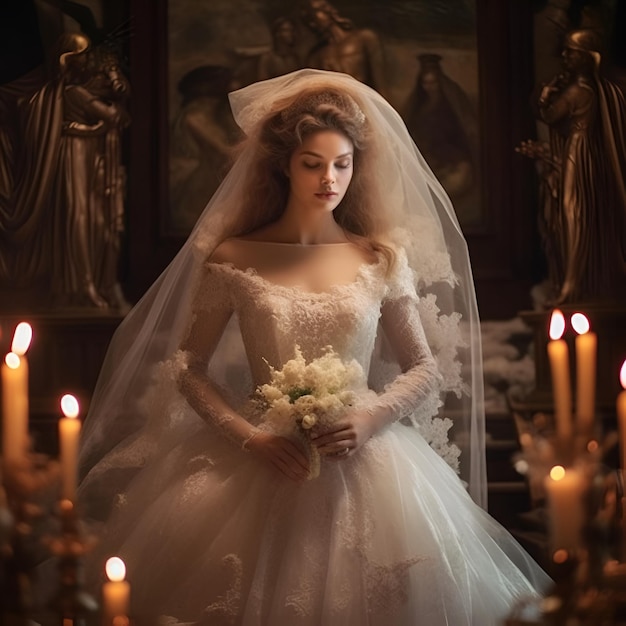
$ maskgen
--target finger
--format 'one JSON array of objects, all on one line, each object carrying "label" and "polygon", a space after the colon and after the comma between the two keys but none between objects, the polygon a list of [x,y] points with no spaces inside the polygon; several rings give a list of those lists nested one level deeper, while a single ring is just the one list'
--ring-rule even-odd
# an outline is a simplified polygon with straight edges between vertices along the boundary
[{"label": "finger", "polygon": [[319,427],[312,431],[310,436],[311,440],[316,440],[322,437],[333,435],[335,433],[343,431],[350,428],[351,424],[346,421],[335,423],[329,426],[328,425],[323,428]]},{"label": "finger", "polygon": [[300,482],[305,479],[308,474],[307,472],[302,471],[302,469],[298,466],[294,468],[291,464],[284,459],[279,456],[273,458],[272,461],[274,465],[282,474],[288,478],[297,482]]},{"label": "finger", "polygon": [[288,460],[294,462],[304,471],[308,473],[309,469],[309,461],[307,457],[303,452],[300,447],[289,441],[285,439],[282,451],[288,456]]},{"label": "finger", "polygon": [[352,441],[348,439],[344,439],[322,447],[318,448],[318,452],[324,456],[335,455],[342,453],[347,449],[352,449],[353,445]]},{"label": "finger", "polygon": [[334,432],[324,434],[311,440],[318,449],[323,446],[337,442],[345,439],[349,437],[351,430],[348,426],[341,429],[333,431]]}]

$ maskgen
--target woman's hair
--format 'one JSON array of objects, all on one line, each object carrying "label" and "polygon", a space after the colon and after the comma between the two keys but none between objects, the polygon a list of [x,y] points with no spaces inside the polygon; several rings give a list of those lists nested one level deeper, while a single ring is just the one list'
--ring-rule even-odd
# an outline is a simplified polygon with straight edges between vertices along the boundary
[{"label": "woman's hair", "polygon": [[334,212],[335,220],[355,242],[366,240],[371,248],[383,251],[391,263],[394,257],[390,248],[383,243],[388,231],[380,191],[374,182],[379,178],[374,176],[375,156],[374,140],[366,117],[354,98],[335,87],[316,87],[304,90],[295,96],[277,101],[271,112],[260,121],[256,131],[244,143],[255,142],[256,153],[244,190],[240,222],[235,225],[232,236],[247,234],[275,221],[282,215],[287,203],[290,187],[287,171],[291,155],[309,136],[317,132],[330,130],[340,132],[353,143],[353,176],[343,199]]}]

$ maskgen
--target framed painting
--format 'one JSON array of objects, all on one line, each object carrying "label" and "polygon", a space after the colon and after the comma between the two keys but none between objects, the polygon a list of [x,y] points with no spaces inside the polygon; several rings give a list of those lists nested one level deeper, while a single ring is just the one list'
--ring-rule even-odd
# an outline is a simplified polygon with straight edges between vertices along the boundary
[{"label": "framed painting", "polygon": [[215,0],[206,3],[195,0],[167,0],[167,47],[168,201],[161,226],[168,232],[184,235],[189,232],[220,181],[228,149],[240,137],[228,108],[227,93],[234,88],[304,67],[343,71],[367,83],[387,98],[401,114],[420,150],[452,199],[462,227],[477,226],[483,217],[480,176],[481,134],[479,120],[479,71],[475,3],[470,0],[306,0],[294,3],[290,0]]},{"label": "framed painting", "polygon": [[[225,161],[223,154],[239,135],[227,107],[226,92],[255,80],[308,65],[343,69],[381,91],[402,114],[427,159],[450,193],[469,246],[482,316],[491,318],[511,316],[528,305],[536,234],[536,195],[533,165],[515,153],[515,146],[534,132],[534,122],[528,103],[533,84],[532,45],[533,5],[512,0],[302,0],[296,3],[286,0],[132,0],[134,35],[131,41],[132,123],[129,156],[128,291],[140,296],[177,252],[214,189]],[[344,36],[340,46],[321,35],[325,21],[332,21]]]}]

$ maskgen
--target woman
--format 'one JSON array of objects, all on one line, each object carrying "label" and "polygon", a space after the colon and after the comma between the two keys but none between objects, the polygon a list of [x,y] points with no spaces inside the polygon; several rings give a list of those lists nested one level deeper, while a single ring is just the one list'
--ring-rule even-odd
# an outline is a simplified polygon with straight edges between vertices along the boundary
[{"label": "woman", "polygon": [[[95,569],[114,552],[126,559],[138,617],[151,611],[183,621],[223,624],[320,625],[410,624],[495,626],[518,599],[536,594],[549,580],[510,535],[473,502],[484,496],[483,424],[476,308],[466,248],[449,202],[411,141],[402,120],[380,95],[347,75],[305,70],[250,86],[231,95],[234,116],[248,137],[232,168],[179,255],[126,320],[113,341],[85,430],[81,495],[91,514],[106,518],[106,533],[91,566]],[[331,399],[343,398],[344,406],[334,413],[315,410],[315,381],[329,382]],[[307,399],[313,408],[298,421],[295,410]],[[309,367],[315,374],[311,380],[294,375]],[[276,391],[291,376],[286,395]]]}]

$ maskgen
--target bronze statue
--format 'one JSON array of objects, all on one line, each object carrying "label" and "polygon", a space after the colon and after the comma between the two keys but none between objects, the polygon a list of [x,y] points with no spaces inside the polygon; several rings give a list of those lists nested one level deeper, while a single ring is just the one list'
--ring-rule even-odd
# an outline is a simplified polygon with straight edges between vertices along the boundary
[{"label": "bronze statue", "polygon": [[626,106],[623,95],[616,85],[600,75],[600,45],[595,31],[582,29],[570,32],[566,37],[563,53],[563,71],[542,87],[538,103],[538,116],[550,127],[550,140],[548,146],[526,141],[518,150],[543,162],[543,222],[548,254],[554,256],[550,266],[558,303],[603,302],[626,302],[626,140],[623,132],[626,127]]},{"label": "bronze statue", "polygon": [[283,75],[303,67],[296,51],[296,25],[291,18],[282,16],[276,19],[272,24],[271,30],[272,34],[272,49],[262,54],[259,58],[257,74],[257,80],[263,80]]},{"label": "bronze statue", "polygon": [[121,162],[120,134],[129,121],[126,104],[130,85],[119,69],[113,50],[93,50],[89,38],[79,33],[66,33],[58,40],[56,75],[22,105],[21,150],[15,161],[15,184],[0,226],[0,234],[7,245],[0,254],[2,281],[24,286],[44,284],[50,288],[54,304],[59,306],[111,308],[125,312],[128,306],[117,280],[117,268],[123,222],[125,174]]},{"label": "bronze statue", "polygon": [[373,30],[356,28],[352,21],[341,16],[336,8],[327,0],[305,0],[301,10],[302,18],[307,25],[318,37],[319,41],[309,52],[306,65],[310,67],[346,73],[375,89],[383,95],[387,94],[383,50],[378,36]]}]

